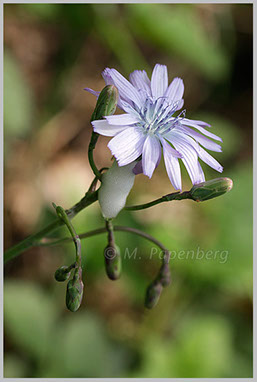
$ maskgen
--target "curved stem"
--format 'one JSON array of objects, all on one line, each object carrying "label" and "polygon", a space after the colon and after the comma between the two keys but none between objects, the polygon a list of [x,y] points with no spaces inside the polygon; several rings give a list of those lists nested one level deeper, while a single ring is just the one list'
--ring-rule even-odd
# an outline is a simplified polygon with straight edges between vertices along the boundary
[{"label": "curved stem", "polygon": [[165,195],[160,198],[144,204],[132,206],[128,206],[123,209],[130,211],[140,210],[152,207],[153,206],[159,204],[163,202],[168,202],[173,200],[177,200],[192,199],[191,192],[192,191],[186,191],[182,193],[178,192],[170,194]]},{"label": "curved stem", "polygon": [[[37,245],[38,241],[44,237],[58,228],[64,225],[64,222],[59,219],[57,219],[40,231],[35,234],[31,235],[22,241],[5,251],[4,256],[4,261],[5,263],[30,248]],[[96,201],[98,198],[98,191],[91,193],[87,193],[79,202],[69,209],[65,211],[70,219],[74,218],[79,212]]]},{"label": "curved stem", "polygon": [[99,170],[97,168],[95,164],[93,156],[93,152],[95,148],[99,135],[100,134],[92,132],[91,139],[89,144],[88,153],[88,159],[91,167],[97,179],[101,180],[101,174]]},{"label": "curved stem", "polygon": [[[116,231],[127,232],[135,234],[144,238],[153,243],[157,246],[163,251],[168,251],[165,247],[161,242],[150,235],[142,231],[135,228],[123,226],[113,226],[113,230]],[[49,246],[56,245],[69,242],[72,241],[72,238],[68,237],[60,239],[43,239],[43,241],[37,243],[36,245],[39,246]],[[79,236],[80,239],[82,239],[90,237],[101,234],[107,232],[106,226],[98,229],[87,232],[80,235]]]},{"label": "curved stem", "polygon": [[73,226],[66,212],[61,206],[56,206],[54,203],[54,206],[56,210],[56,212],[59,217],[64,223],[67,227],[72,237],[72,239],[75,245],[76,253],[76,267],[80,267],[81,265],[81,244],[80,239]]}]

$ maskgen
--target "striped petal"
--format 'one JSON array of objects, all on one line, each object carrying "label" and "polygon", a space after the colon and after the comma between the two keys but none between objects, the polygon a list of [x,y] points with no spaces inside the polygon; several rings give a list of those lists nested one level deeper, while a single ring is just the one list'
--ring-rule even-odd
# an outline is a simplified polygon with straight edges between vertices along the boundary
[{"label": "striped petal", "polygon": [[113,138],[111,140],[108,145],[108,146],[112,153],[115,157],[119,165],[119,166],[123,166],[132,162],[138,158],[142,154],[143,146],[146,137],[143,133],[141,129],[134,127],[128,127]]},{"label": "striped petal", "polygon": [[[170,103],[173,103],[182,99],[184,91],[184,86],[183,81],[181,78],[175,77],[169,86],[165,93],[165,95]],[[180,108],[184,105],[182,103],[182,105]]]},{"label": "striped petal", "polygon": [[91,122],[92,123],[94,132],[104,136],[108,136],[112,137],[121,132],[127,128],[127,126],[111,125],[105,120],[96,120]]},{"label": "striped petal", "polygon": [[156,64],[153,70],[152,76],[151,79],[151,85],[152,95],[156,98],[163,96],[168,86],[168,76],[167,69],[166,65],[164,65]]},{"label": "striped petal", "polygon": [[89,88],[85,88],[83,89],[97,97],[99,96],[100,92],[101,91],[94,91],[93,89]]},{"label": "striped petal", "polygon": [[[173,144],[177,151],[179,151],[182,155],[183,156],[182,160],[186,168],[191,180],[194,185],[203,181],[203,177],[200,171],[199,172],[198,158],[198,154],[194,146],[193,146],[189,143],[190,141],[186,138],[190,138],[188,137],[184,137],[177,133],[173,132],[174,133],[169,133],[165,135],[166,140],[167,139]],[[195,144],[197,143],[192,140]]]},{"label": "striped petal", "polygon": [[191,120],[186,118],[179,118],[179,120],[182,125],[191,126],[195,128],[201,132],[201,133],[214,139],[222,142],[222,139],[214,134],[212,133],[211,133],[201,126],[205,126],[210,127],[210,125],[204,122],[200,121]]},{"label": "striped petal", "polygon": [[219,162],[210,155],[207,151],[200,147],[198,152],[199,158],[203,160],[204,162],[217,171],[221,173],[223,172],[223,168]]},{"label": "striped petal", "polygon": [[154,171],[158,162],[160,161],[161,153],[161,147],[159,141],[155,136],[147,135],[146,140],[145,138],[142,154],[142,161],[143,173],[149,177],[150,178],[151,178]]},{"label": "striped petal", "polygon": [[142,105],[142,100],[138,91],[132,84],[115,69],[106,68],[103,73],[103,77],[107,79],[108,81],[112,81],[113,83],[117,88],[119,92],[120,97],[130,104],[133,102],[139,107],[143,106]]},{"label": "striped petal", "polygon": [[133,86],[139,90],[143,90],[145,91],[147,95],[151,96],[152,95],[151,90],[151,83],[145,70],[135,70],[130,74],[129,79]]},{"label": "striped petal", "polygon": [[173,186],[176,190],[182,190],[181,177],[181,171],[178,159],[175,157],[173,155],[172,147],[164,140],[166,139],[161,138],[161,142],[163,147],[163,152],[165,165],[167,172],[169,178]]},{"label": "striped petal", "polygon": [[108,122],[109,123],[113,125],[131,125],[140,121],[140,120],[136,115],[126,114],[119,114],[121,115],[117,115],[105,116],[105,118]]},{"label": "striped petal", "polygon": [[173,130],[185,132],[188,135],[193,138],[198,142],[204,147],[212,151],[219,152],[223,151],[222,150],[220,145],[215,142],[212,141],[201,134],[188,127],[184,125],[182,126],[177,127]]}]

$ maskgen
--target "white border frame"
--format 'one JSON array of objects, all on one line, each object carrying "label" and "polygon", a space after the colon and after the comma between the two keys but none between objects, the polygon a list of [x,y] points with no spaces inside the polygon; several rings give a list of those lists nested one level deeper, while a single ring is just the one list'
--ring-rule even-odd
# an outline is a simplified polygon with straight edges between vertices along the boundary
[{"label": "white border frame", "polygon": [[[21,381],[72,381],[76,380],[83,381],[89,381],[94,380],[95,382],[102,381],[108,382],[119,381],[147,382],[162,381],[198,381],[202,382],[213,381],[222,381],[226,382],[231,381],[243,382],[255,380],[256,372],[256,366],[253,361],[253,378],[78,378],[74,379],[70,378],[4,378],[3,375],[3,260],[1,263],[1,279],[0,300],[1,302],[0,317],[1,328],[0,333],[1,348],[0,353],[1,358],[0,369],[0,381],[16,382]],[[226,4],[253,4],[253,33],[254,57],[253,61],[256,65],[256,40],[255,36],[256,32],[257,10],[255,3],[257,0],[249,1],[236,0],[232,1],[228,0],[200,1],[186,0],[188,1],[170,1],[166,0],[158,1],[148,0],[126,1],[122,0],[114,1],[97,0],[93,1],[87,1],[79,0],[73,1],[68,1],[54,0],[47,3],[54,3],[77,4],[82,3],[86,4],[95,3],[145,3],[182,3],[186,4],[193,3],[201,3],[205,4],[209,3]],[[0,13],[1,27],[0,44],[1,42],[0,59],[1,87],[0,93],[1,97],[0,109],[1,121],[0,150],[1,156],[1,163],[0,170],[2,187],[0,194],[1,207],[0,209],[2,246],[1,250],[3,255],[3,8],[4,4],[27,3],[45,3],[48,1],[36,0],[15,1],[7,0],[4,1],[0,0]],[[254,147],[257,147],[257,136],[255,124],[256,120],[257,101],[256,96],[256,76],[253,72],[253,137]],[[257,324],[256,317],[257,310],[256,305],[256,291],[257,285],[253,278],[253,293],[254,311],[253,309],[254,322],[253,331],[254,335],[253,339],[254,347],[253,345],[254,355],[256,349],[257,341],[255,333]],[[254,214],[253,225],[253,255],[256,253],[257,231],[256,217],[257,213],[256,195],[253,193],[253,210]],[[257,168],[256,163],[257,155],[255,150],[253,150],[253,186],[255,191],[257,188],[257,176],[256,178]],[[253,275],[257,273],[257,265],[254,255],[253,258]]]}]

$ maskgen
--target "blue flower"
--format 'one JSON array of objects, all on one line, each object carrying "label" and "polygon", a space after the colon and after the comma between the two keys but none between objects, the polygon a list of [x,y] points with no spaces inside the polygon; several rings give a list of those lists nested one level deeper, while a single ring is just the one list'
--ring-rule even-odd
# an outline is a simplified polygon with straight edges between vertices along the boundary
[{"label": "blue flower", "polygon": [[[116,86],[119,92],[119,100],[118,105],[126,114],[106,116],[104,120],[92,121],[94,131],[102,135],[113,137],[109,142],[108,146],[120,166],[124,166],[140,158],[134,169],[135,174],[142,172],[150,178],[160,161],[163,149],[164,160],[169,179],[176,190],[182,190],[179,158],[185,166],[193,184],[197,184],[206,180],[201,166],[199,162],[199,158],[217,171],[222,172],[223,168],[204,148],[217,152],[221,152],[221,146],[207,137],[223,142],[221,138],[205,129],[211,126],[204,122],[185,118],[185,109],[176,116],[174,114],[183,107],[184,102],[183,98],[184,88],[183,79],[175,78],[168,86],[168,74],[166,65],[155,64],[150,81],[145,71],[136,70],[130,74],[128,82],[116,69],[106,68],[102,74],[107,85],[112,84]],[[97,96],[100,93],[87,88],[85,89]]]}]

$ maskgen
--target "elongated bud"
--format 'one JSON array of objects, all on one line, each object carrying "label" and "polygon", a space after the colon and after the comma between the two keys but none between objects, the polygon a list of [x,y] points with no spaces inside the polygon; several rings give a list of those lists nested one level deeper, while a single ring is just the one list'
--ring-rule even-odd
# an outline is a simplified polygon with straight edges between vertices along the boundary
[{"label": "elongated bud", "polygon": [[121,277],[122,263],[120,252],[120,251],[117,245],[111,246],[108,245],[105,249],[104,251],[105,263],[105,267],[107,275],[111,280],[116,280]]},{"label": "elongated bud", "polygon": [[151,283],[147,289],[145,299],[145,307],[149,309],[151,309],[156,306],[159,300],[163,287],[160,281],[156,280],[155,281]]},{"label": "elongated bud", "polygon": [[136,162],[133,162],[127,165],[123,166],[119,166],[115,160],[112,166],[102,177],[102,183],[100,188],[98,192],[98,198],[102,213],[104,218],[109,219],[116,217],[118,214],[125,206],[127,197],[134,183],[135,175],[133,172]]},{"label": "elongated bud", "polygon": [[70,277],[71,273],[71,271],[74,266],[61,266],[61,267],[57,269],[54,276],[56,281],[61,282],[65,281]]},{"label": "elongated bud", "polygon": [[111,115],[115,112],[117,105],[119,95],[118,92],[117,88],[113,85],[106,85],[102,90],[97,100],[96,106],[92,115],[91,120],[92,121],[102,119],[103,116],[106,116]]},{"label": "elongated bud", "polygon": [[67,285],[66,296],[66,305],[69,310],[73,312],[77,311],[80,307],[83,295],[83,291],[84,285],[81,278],[81,269],[79,269],[75,274],[72,280],[69,281]]},{"label": "elongated bud", "polygon": [[217,178],[212,180],[200,183],[192,187],[190,191],[191,196],[193,200],[198,201],[205,201],[222,195],[231,190],[233,186],[233,181],[229,178]]}]

